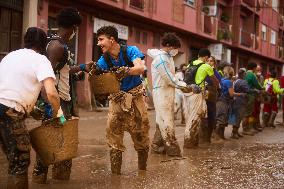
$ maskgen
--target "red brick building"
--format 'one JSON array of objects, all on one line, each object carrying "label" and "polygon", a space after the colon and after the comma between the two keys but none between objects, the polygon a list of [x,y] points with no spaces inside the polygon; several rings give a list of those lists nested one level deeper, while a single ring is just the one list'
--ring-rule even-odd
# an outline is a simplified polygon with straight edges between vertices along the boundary
[{"label": "red brick building", "polygon": [[[176,32],[182,40],[182,47],[179,53],[175,58],[177,66],[190,60],[196,58],[198,50],[204,47],[208,47],[218,60],[223,61],[231,62],[235,68],[245,67],[249,61],[254,61],[263,67],[264,74],[270,69],[276,69],[281,76],[284,59],[284,0],[71,0],[30,0],[37,4],[36,8],[37,20],[37,26],[43,28],[49,32],[56,30],[55,17],[59,10],[67,6],[72,6],[78,8],[83,18],[83,22],[76,38],[73,42],[73,52],[78,63],[93,60],[97,60],[100,55],[100,50],[96,45],[96,34],[97,28],[103,25],[108,24],[116,25],[119,30],[119,38],[126,41],[130,45],[136,45],[145,53],[148,48],[159,48],[161,36],[164,32]],[[78,93],[80,104],[85,107],[90,106],[90,94],[88,80],[80,83]],[[150,58],[146,58],[148,69],[151,62]],[[28,0],[24,0],[23,4],[27,4]],[[23,13],[29,9],[23,8]]]}]

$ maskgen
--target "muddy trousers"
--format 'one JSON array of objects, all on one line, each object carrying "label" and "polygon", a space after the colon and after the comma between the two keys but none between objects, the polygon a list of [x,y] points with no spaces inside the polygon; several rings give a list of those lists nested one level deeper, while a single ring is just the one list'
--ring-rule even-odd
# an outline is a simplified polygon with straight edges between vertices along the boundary
[{"label": "muddy trousers", "polygon": [[227,101],[223,99],[219,99],[216,105],[217,112],[216,113],[216,127],[215,131],[217,138],[221,139],[225,139],[224,134],[226,126],[227,128],[229,115],[230,102]]},{"label": "muddy trousers", "polygon": [[184,144],[184,148],[193,148],[198,146],[199,140],[199,135],[200,127],[202,119],[206,117],[207,113],[207,110],[205,98],[204,94],[200,93],[201,94],[195,94],[191,93],[189,94],[185,94],[184,100],[185,104],[186,125],[185,129]]},{"label": "muddy trousers", "polygon": [[2,143],[2,148],[7,157],[9,163],[8,168],[8,176],[7,189],[28,189],[28,169],[30,162],[30,138],[28,132],[24,123],[24,115],[10,108],[5,107],[0,103],[0,109],[6,108],[5,111],[0,112],[0,143]]},{"label": "muddy trousers", "polygon": [[275,127],[274,123],[276,116],[278,112],[277,99],[278,98],[274,96],[271,101],[270,103],[265,103],[263,109],[263,121],[265,126],[271,127]]},{"label": "muddy trousers", "polygon": [[124,131],[129,132],[134,143],[134,147],[138,154],[138,165],[139,169],[146,170],[146,164],[148,156],[149,144],[149,122],[146,108],[144,99],[142,95],[135,97],[133,97],[131,107],[126,112],[122,107],[121,102],[119,101],[110,100],[108,117],[106,133],[107,143],[110,148],[110,153],[111,167],[112,173],[116,174],[120,174],[122,161],[122,153],[125,149],[125,146],[123,144]]},{"label": "muddy trousers", "polygon": [[156,113],[156,129],[153,141],[151,147],[152,145],[152,152],[159,153],[166,153],[167,155],[174,156],[180,156],[181,154],[180,148],[175,136],[174,112],[175,88],[171,87],[162,87],[160,88],[154,89],[153,93],[153,97]]},{"label": "muddy trousers", "polygon": [[244,104],[239,104],[233,103],[233,112],[235,113],[236,119],[235,125],[233,125],[232,136],[232,138],[238,138],[243,136],[240,133],[239,135],[239,130],[240,126],[245,114],[246,108],[245,104],[243,105]]},{"label": "muddy trousers", "polygon": [[216,126],[216,102],[212,101],[207,101],[206,99],[207,111],[208,111],[207,118],[203,118],[201,122],[201,125],[199,133],[199,142],[200,144],[205,143],[211,143],[211,139],[212,133]]}]

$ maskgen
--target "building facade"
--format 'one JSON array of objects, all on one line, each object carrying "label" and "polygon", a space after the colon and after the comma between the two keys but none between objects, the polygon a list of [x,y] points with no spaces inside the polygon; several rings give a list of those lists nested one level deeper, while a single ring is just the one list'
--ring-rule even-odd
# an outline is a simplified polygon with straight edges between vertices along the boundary
[{"label": "building facade", "polygon": [[[96,61],[101,54],[100,49],[97,45],[96,32],[100,26],[111,24],[116,26],[119,31],[119,39],[126,41],[130,45],[137,45],[145,55],[148,48],[160,48],[161,37],[164,32],[176,32],[181,39],[182,45],[179,53],[175,58],[176,66],[197,58],[197,53],[200,48],[209,48],[213,55],[220,61],[230,62],[237,69],[241,67],[245,67],[248,62],[253,61],[262,66],[264,75],[270,69],[274,69],[278,71],[279,77],[282,73],[284,60],[284,0],[74,0],[70,1],[56,0],[23,0],[22,13],[27,18],[29,18],[29,23],[21,23],[27,27],[27,24],[34,25],[34,23],[48,32],[56,31],[55,15],[63,8],[69,6],[76,7],[80,12],[83,18],[83,22],[75,39],[72,43],[72,50],[75,58],[78,63],[84,62],[92,60]],[[90,105],[91,97],[88,80],[79,83],[78,91],[79,103],[86,108]],[[151,59],[146,56],[146,62],[148,69],[150,69]],[[1,54],[3,49],[2,45],[0,49]]]}]

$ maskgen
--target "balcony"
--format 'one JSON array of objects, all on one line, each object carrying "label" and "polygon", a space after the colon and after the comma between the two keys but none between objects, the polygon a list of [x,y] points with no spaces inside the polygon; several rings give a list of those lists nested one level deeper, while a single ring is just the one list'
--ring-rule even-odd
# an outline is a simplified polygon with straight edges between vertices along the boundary
[{"label": "balcony", "polygon": [[254,37],[253,36],[255,35],[249,32],[243,31],[245,30],[240,29],[240,44],[244,46],[249,48],[253,47],[253,41]]},{"label": "balcony", "polygon": [[284,16],[282,15],[280,15],[280,19],[279,24],[280,28],[283,28],[284,30]]},{"label": "balcony", "polygon": [[212,17],[205,15],[204,16],[204,32],[210,34],[214,31],[213,30]]},{"label": "balcony", "polygon": [[220,20],[218,22],[218,30],[217,39],[220,40],[224,40],[228,42],[230,42],[232,37],[232,25],[229,24]]},{"label": "balcony", "polygon": [[143,10],[145,5],[143,4],[145,3],[144,0],[130,0],[129,2],[129,6],[133,8],[140,9],[138,10]]},{"label": "balcony", "polygon": [[278,46],[278,58],[283,59],[284,61],[284,48],[282,46]]},{"label": "balcony", "polygon": [[253,8],[254,8],[256,3],[255,4],[255,0],[242,0],[242,2]]}]

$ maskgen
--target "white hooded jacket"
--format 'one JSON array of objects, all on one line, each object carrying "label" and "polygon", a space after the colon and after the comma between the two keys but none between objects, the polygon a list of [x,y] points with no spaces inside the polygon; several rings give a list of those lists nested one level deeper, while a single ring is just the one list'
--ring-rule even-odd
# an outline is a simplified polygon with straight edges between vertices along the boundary
[{"label": "white hooded jacket", "polygon": [[174,64],[173,57],[171,56],[166,52],[162,50],[156,49],[148,49],[147,54],[153,59],[151,67],[152,78],[153,84],[153,90],[163,87],[170,87],[177,88],[186,87],[186,85],[183,81],[179,81],[175,75],[175,68]]}]

